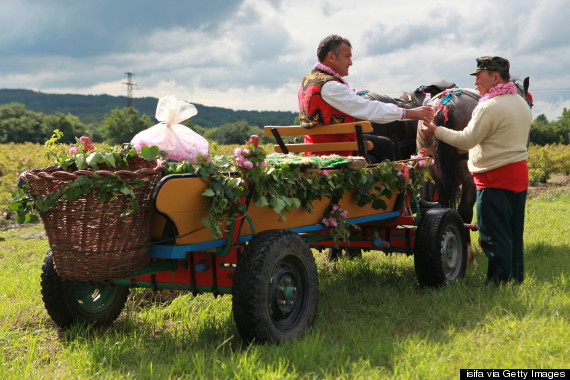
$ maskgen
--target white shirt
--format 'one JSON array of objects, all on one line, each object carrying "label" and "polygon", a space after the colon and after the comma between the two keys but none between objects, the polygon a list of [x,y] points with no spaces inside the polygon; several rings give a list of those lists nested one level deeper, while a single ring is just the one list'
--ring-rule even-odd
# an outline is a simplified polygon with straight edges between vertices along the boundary
[{"label": "white shirt", "polygon": [[383,124],[403,119],[405,113],[404,109],[390,103],[385,103],[378,101],[370,100],[358,95],[345,84],[335,81],[328,81],[322,86],[321,93],[323,100],[333,107],[346,114],[361,120],[369,120],[376,123]]}]

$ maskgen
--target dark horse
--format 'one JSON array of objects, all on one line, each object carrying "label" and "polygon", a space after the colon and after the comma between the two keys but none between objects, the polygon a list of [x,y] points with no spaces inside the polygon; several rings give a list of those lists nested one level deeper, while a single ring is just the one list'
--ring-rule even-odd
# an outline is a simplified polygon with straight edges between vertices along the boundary
[{"label": "dark horse", "polygon": [[[402,120],[384,124],[372,123],[373,127],[372,135],[387,137],[394,143],[396,160],[406,159],[417,153],[416,137],[418,122],[414,120]],[[426,86],[421,86],[412,92],[406,92],[399,98],[394,98],[367,91],[358,93],[365,98],[382,102],[395,104],[400,107],[408,109],[418,107],[422,105],[427,93],[433,97],[445,90],[455,87],[454,83],[444,81],[440,81]]]},{"label": "dark horse", "polygon": [[[468,152],[453,147],[432,137],[423,135],[418,128],[417,135],[417,149],[425,148],[434,159],[434,164],[431,168],[431,175],[435,182],[434,186],[424,186],[422,196],[427,199],[433,200],[437,197],[438,202],[444,207],[457,209],[466,224],[472,221],[474,198],[470,194],[476,192],[472,177],[467,168]],[[462,88],[453,88],[445,91],[435,96],[432,100],[432,105],[436,111],[434,124],[459,131],[463,130],[468,124],[481,96],[476,91]]]}]

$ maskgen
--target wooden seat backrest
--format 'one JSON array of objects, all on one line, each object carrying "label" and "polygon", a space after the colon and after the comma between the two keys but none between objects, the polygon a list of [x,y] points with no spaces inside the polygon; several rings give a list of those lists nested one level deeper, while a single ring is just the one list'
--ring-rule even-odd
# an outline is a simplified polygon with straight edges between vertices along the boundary
[{"label": "wooden seat backrest", "polygon": [[[360,121],[356,122],[325,125],[317,126],[313,128],[305,128],[301,126],[265,126],[264,129],[266,136],[272,136],[276,138],[278,145],[274,145],[274,150],[279,153],[320,152],[353,151],[357,151],[359,155],[364,157],[366,150],[370,150],[373,146],[371,142],[367,141],[365,142],[362,136],[363,133],[369,133],[373,131],[372,125],[370,121]],[[354,132],[357,137],[357,141],[347,142],[304,143],[285,143],[282,138],[296,136],[303,137],[304,135],[341,134],[349,134]]]}]

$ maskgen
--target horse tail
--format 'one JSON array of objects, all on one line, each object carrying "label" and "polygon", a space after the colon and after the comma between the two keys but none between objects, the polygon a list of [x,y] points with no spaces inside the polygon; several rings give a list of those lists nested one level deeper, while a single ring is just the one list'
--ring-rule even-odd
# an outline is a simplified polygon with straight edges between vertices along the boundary
[{"label": "horse tail", "polygon": [[[458,178],[456,171],[456,165],[458,158],[458,153],[456,148],[442,141],[435,139],[434,145],[434,165],[433,172],[435,177],[434,179],[437,185],[438,200],[443,207],[457,209],[461,193]],[[445,105],[439,105],[434,122],[436,125],[448,128],[453,128],[454,123],[453,116],[453,103],[449,103]]]}]

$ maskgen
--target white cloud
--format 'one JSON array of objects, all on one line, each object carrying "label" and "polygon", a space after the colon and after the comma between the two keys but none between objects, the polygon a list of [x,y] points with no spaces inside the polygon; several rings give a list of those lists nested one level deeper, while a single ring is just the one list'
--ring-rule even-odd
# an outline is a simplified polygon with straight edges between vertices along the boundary
[{"label": "white cloud", "polygon": [[531,77],[531,91],[535,90],[535,112],[545,113],[549,119],[555,119],[570,98],[569,91],[555,91],[560,88],[570,88],[570,42],[566,40],[570,32],[570,9],[564,0],[537,1],[533,0],[468,0],[459,2],[410,0],[390,3],[367,0],[352,2],[337,0],[314,1],[298,0],[217,0],[183,3],[173,0],[154,1],[146,0],[117,2],[109,0],[91,3],[49,0],[39,3],[28,0],[14,0],[0,16],[3,25],[9,25],[0,36],[0,82],[3,87],[38,89],[45,92],[125,95],[124,72],[133,72],[136,76],[135,96],[164,96],[172,93],[193,99],[195,103],[239,109],[297,110],[296,86],[315,61],[318,42],[326,35],[334,33],[348,37],[353,44],[354,63],[348,80],[354,88],[370,90],[395,97],[428,82],[446,79],[464,87],[473,87],[473,78],[468,75],[480,55],[501,55],[511,60],[512,74]]}]

